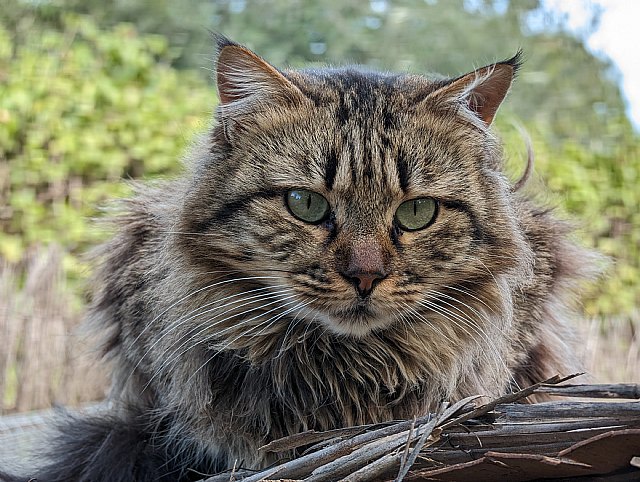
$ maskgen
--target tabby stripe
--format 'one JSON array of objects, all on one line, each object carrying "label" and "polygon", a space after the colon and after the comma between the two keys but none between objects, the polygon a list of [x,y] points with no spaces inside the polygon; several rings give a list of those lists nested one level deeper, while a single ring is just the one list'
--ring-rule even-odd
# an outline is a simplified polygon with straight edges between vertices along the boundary
[{"label": "tabby stripe", "polygon": [[358,179],[355,154],[355,147],[351,139],[346,139],[346,143],[348,151],[348,157],[350,165],[351,177],[352,183],[356,186]]},{"label": "tabby stripe", "polygon": [[251,203],[258,199],[271,199],[282,196],[282,192],[280,191],[266,189],[247,193],[240,198],[233,199],[228,201],[218,208],[212,216],[203,220],[195,222],[192,228],[194,232],[203,233],[208,231],[212,228],[226,223],[240,211],[244,210]]},{"label": "tabby stripe", "polygon": [[308,288],[315,289],[320,292],[325,293],[332,292],[333,290],[327,287],[327,283],[323,281],[319,281],[313,278],[310,278],[306,275],[298,274],[294,279],[296,283],[298,283]]},{"label": "tabby stripe", "polygon": [[485,231],[478,219],[476,215],[470,207],[469,205],[462,201],[450,200],[441,200],[440,202],[447,208],[459,211],[468,216],[473,226],[473,234],[474,240],[481,242],[486,242],[490,244],[495,244],[495,240],[489,235]]},{"label": "tabby stripe", "polygon": [[380,175],[380,181],[382,189],[386,191],[389,186],[389,181],[387,169],[387,164],[389,161],[389,154],[380,142],[376,144],[377,150],[377,156],[380,161],[379,165]]},{"label": "tabby stripe", "polygon": [[429,255],[432,261],[436,261],[447,262],[451,261],[454,259],[454,255],[444,253],[442,250],[441,250],[434,249],[430,250]]},{"label": "tabby stripe", "polygon": [[336,150],[333,148],[329,148],[327,155],[327,159],[325,167],[325,185],[328,190],[332,190],[335,180],[339,159]]},{"label": "tabby stripe", "polygon": [[348,123],[349,117],[349,109],[347,105],[347,102],[344,96],[340,96],[338,108],[336,110],[336,118],[340,126],[344,126]]},{"label": "tabby stripe", "polygon": [[401,187],[402,191],[406,193],[408,189],[410,178],[408,163],[406,154],[403,149],[399,149],[396,158],[396,164],[399,182]]}]

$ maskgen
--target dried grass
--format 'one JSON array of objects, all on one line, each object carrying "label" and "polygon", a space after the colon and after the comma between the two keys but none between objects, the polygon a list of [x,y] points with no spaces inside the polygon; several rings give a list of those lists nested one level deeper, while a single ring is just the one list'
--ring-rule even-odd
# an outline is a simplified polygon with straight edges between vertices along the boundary
[{"label": "dried grass", "polygon": [[103,398],[105,394],[106,378],[100,366],[88,352],[87,340],[75,333],[82,315],[74,307],[74,298],[66,287],[62,270],[62,252],[56,245],[44,250],[34,251],[19,265],[0,264],[0,336],[3,341],[0,346],[0,414],[46,408],[54,404],[75,405]]},{"label": "dried grass", "polygon": [[617,383],[636,382],[640,381],[640,310],[627,317],[588,320],[584,323],[582,337],[584,341],[580,354],[587,372],[595,383]]}]

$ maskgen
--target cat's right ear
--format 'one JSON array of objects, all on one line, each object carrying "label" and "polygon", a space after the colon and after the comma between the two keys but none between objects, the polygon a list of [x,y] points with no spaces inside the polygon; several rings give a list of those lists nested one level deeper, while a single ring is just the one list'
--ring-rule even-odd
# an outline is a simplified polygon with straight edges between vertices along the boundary
[{"label": "cat's right ear", "polygon": [[254,121],[257,114],[275,106],[295,106],[303,102],[305,98],[304,94],[288,79],[281,72],[247,48],[235,43],[220,35],[216,35],[217,50],[216,71],[217,88],[219,97],[218,116],[224,127],[226,140],[232,141],[235,131]]}]

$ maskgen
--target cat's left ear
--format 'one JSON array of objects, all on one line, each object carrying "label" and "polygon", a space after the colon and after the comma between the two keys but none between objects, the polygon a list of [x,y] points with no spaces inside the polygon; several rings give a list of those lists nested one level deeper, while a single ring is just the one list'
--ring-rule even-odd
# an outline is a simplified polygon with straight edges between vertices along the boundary
[{"label": "cat's left ear", "polygon": [[462,103],[488,126],[491,124],[498,109],[503,101],[522,62],[522,51],[518,51],[515,56],[507,60],[486,66],[452,80],[428,95],[424,100],[428,102]]}]

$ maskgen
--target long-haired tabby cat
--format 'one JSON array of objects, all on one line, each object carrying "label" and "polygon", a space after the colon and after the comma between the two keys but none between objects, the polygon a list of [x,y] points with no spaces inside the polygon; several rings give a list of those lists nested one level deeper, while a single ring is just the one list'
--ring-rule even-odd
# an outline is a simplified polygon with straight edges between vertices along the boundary
[{"label": "long-haired tabby cat", "polygon": [[246,48],[219,37],[216,70],[219,99],[214,126],[193,146],[186,175],[174,181],[141,186],[118,220],[119,232],[101,250],[89,320],[104,339],[104,350],[114,367],[109,415],[74,418],[62,425],[48,466],[33,474],[40,481],[190,480],[234,465],[257,468],[273,462],[257,449],[270,440],[309,429],[320,430],[413,417],[433,409],[438,402],[480,393],[493,396],[570,369],[567,301],[585,263],[585,254],[567,239],[567,227],[521,194],[505,177],[500,144],[489,127],[520,65],[520,55],[453,79],[371,72],[355,69],[279,70]]}]

